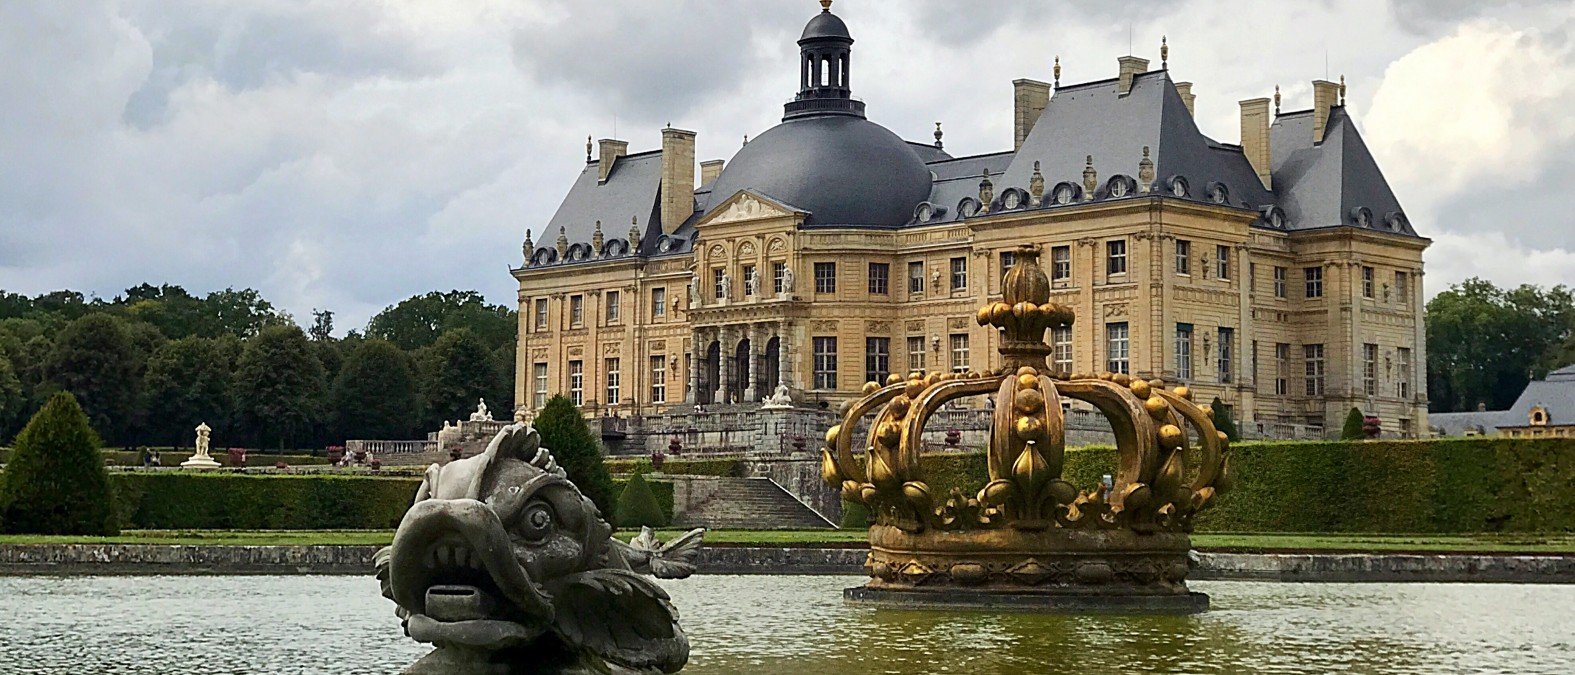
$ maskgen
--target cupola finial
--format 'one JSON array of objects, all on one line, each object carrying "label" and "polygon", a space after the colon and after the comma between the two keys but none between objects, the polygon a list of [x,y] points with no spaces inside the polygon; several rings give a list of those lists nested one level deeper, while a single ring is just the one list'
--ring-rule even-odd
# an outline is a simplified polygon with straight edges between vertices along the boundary
[{"label": "cupola finial", "polygon": [[588,134],[586,142],[586,161],[587,163],[591,162],[592,158],[593,143],[592,142],[592,136]]},{"label": "cupola finial", "polygon": [[1280,114],[1281,104],[1281,94],[1279,85],[1275,85],[1275,89],[1273,98],[1274,112],[1277,117]]},{"label": "cupola finial", "polygon": [[1162,42],[1160,50],[1162,70],[1168,70],[1168,55],[1169,51],[1167,37],[1168,36],[1162,35]]},{"label": "cupola finial", "polygon": [[943,136],[943,132],[941,127],[942,123],[938,120],[935,124],[934,139],[935,137],[934,147],[941,149],[943,148],[943,144],[942,140]]},{"label": "cupola finial", "polygon": [[1339,92],[1339,105],[1344,107],[1346,100],[1346,87],[1344,75],[1340,75]]},{"label": "cupola finial", "polygon": [[832,0],[820,0],[823,12],[829,12],[830,8],[832,4]]},{"label": "cupola finial", "polygon": [[1057,89],[1059,86],[1059,81],[1061,74],[1061,66],[1058,54],[1054,59],[1053,76],[1054,85]]}]

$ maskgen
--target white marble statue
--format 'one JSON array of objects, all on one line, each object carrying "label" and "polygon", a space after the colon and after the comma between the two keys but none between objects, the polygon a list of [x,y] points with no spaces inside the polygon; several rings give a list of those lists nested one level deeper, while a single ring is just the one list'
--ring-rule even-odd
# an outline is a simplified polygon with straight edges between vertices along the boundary
[{"label": "white marble statue", "polygon": [[758,275],[751,274],[745,276],[745,295],[752,297],[757,295],[758,287]]},{"label": "white marble statue", "polygon": [[701,306],[701,292],[698,283],[691,283],[689,287],[689,305],[691,308]]},{"label": "white marble statue", "polygon": [[772,395],[766,399],[762,408],[765,409],[779,409],[792,407],[792,401],[790,392],[788,388],[785,384],[779,384]]},{"label": "white marble statue", "polygon": [[210,444],[211,428],[202,422],[195,430],[197,434],[195,442],[195,452],[190,458],[181,464],[182,468],[202,469],[217,468],[221,465],[210,457]]},{"label": "white marble statue", "polygon": [[731,275],[725,272],[721,275],[720,284],[723,300],[730,300],[732,296],[732,284]]},{"label": "white marble statue", "polygon": [[783,290],[784,294],[791,294],[794,290],[794,271],[790,268],[785,268],[783,274]]},{"label": "white marble statue", "polygon": [[479,399],[477,410],[469,416],[469,421],[474,422],[489,422],[494,421],[490,412],[485,402],[485,398]]}]

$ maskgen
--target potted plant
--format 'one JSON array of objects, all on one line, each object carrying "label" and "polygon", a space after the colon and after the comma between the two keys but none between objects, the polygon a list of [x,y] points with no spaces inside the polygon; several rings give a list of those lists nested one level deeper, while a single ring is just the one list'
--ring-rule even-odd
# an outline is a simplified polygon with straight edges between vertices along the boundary
[{"label": "potted plant", "polygon": [[950,428],[945,433],[945,444],[950,448],[955,449],[960,445],[961,435],[960,429]]},{"label": "potted plant", "polygon": [[327,446],[326,453],[330,464],[335,465],[340,464],[343,459],[345,452],[345,448],[342,446]]},{"label": "potted plant", "polygon": [[369,461],[368,465],[371,470],[375,472],[380,470],[381,466],[381,461],[374,457]]},{"label": "potted plant", "polygon": [[246,467],[246,450],[243,448],[228,448],[227,451],[229,462],[232,467]]},{"label": "potted plant", "polygon": [[651,463],[654,470],[660,472],[666,459],[666,455],[662,451],[658,450],[650,454]]},{"label": "potted plant", "polygon": [[368,453],[363,449],[358,449],[353,454],[355,463],[363,464],[367,461]]},{"label": "potted plant", "polygon": [[1364,417],[1362,428],[1364,434],[1370,439],[1377,438],[1381,432],[1381,424],[1380,420],[1377,416],[1369,415]]}]

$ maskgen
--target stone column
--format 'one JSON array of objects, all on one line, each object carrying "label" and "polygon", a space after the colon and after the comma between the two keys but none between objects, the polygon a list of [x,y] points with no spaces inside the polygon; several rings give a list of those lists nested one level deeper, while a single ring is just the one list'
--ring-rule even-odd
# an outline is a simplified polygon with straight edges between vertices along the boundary
[{"label": "stone column", "polygon": [[718,353],[719,364],[717,388],[715,394],[715,401],[719,404],[726,404],[731,403],[731,382],[734,372],[734,362],[732,356],[732,351],[735,347],[736,330],[731,327],[721,327],[720,332],[720,343]]},{"label": "stone column", "polygon": [[702,361],[706,345],[703,331],[697,328],[692,330],[689,360],[690,372],[688,373],[689,383],[688,390],[685,394],[684,400],[686,404],[692,405],[696,403],[702,381],[701,376],[703,365]]},{"label": "stone column", "polygon": [[790,324],[786,320],[778,325],[778,366],[779,370],[778,379],[780,384],[784,386],[791,392],[797,388],[791,377],[791,365],[792,359],[790,355],[789,342]]},{"label": "stone column", "polygon": [[749,380],[743,394],[743,402],[750,403],[758,402],[761,398],[770,392],[761,392],[760,387],[762,368],[764,364],[764,353],[765,343],[768,338],[764,338],[765,332],[760,325],[752,325],[747,329],[750,342],[749,363]]}]

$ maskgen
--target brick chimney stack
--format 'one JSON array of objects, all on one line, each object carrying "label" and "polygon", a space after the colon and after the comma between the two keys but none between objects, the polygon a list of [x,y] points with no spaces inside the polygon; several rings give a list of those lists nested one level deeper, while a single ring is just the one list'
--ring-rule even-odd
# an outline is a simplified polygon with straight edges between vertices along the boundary
[{"label": "brick chimney stack", "polygon": [[628,142],[614,139],[600,139],[598,143],[599,147],[598,166],[599,170],[599,183],[604,183],[610,173],[617,158],[627,154]]},{"label": "brick chimney stack", "polygon": [[1337,105],[1340,86],[1336,83],[1324,80],[1314,80],[1312,83],[1314,96],[1313,113],[1314,118],[1313,139],[1314,143],[1321,143],[1324,139],[1331,108]]},{"label": "brick chimney stack", "polygon": [[1118,57],[1119,73],[1118,94],[1124,96],[1130,93],[1135,76],[1148,71],[1149,60],[1139,57],[1129,55]]},{"label": "brick chimney stack", "polygon": [[1013,81],[1014,91],[1014,151],[1021,148],[1022,144],[1043,111],[1047,107],[1051,93],[1051,84],[1029,79],[1018,79]]},{"label": "brick chimney stack", "polygon": [[662,130],[661,225],[663,233],[671,234],[694,213],[695,169],[695,132],[667,127]]},{"label": "brick chimney stack", "polygon": [[1270,122],[1270,98],[1256,98],[1240,101],[1241,146],[1247,159],[1257,174],[1265,189],[1272,189],[1271,162],[1271,155],[1269,134]]}]

